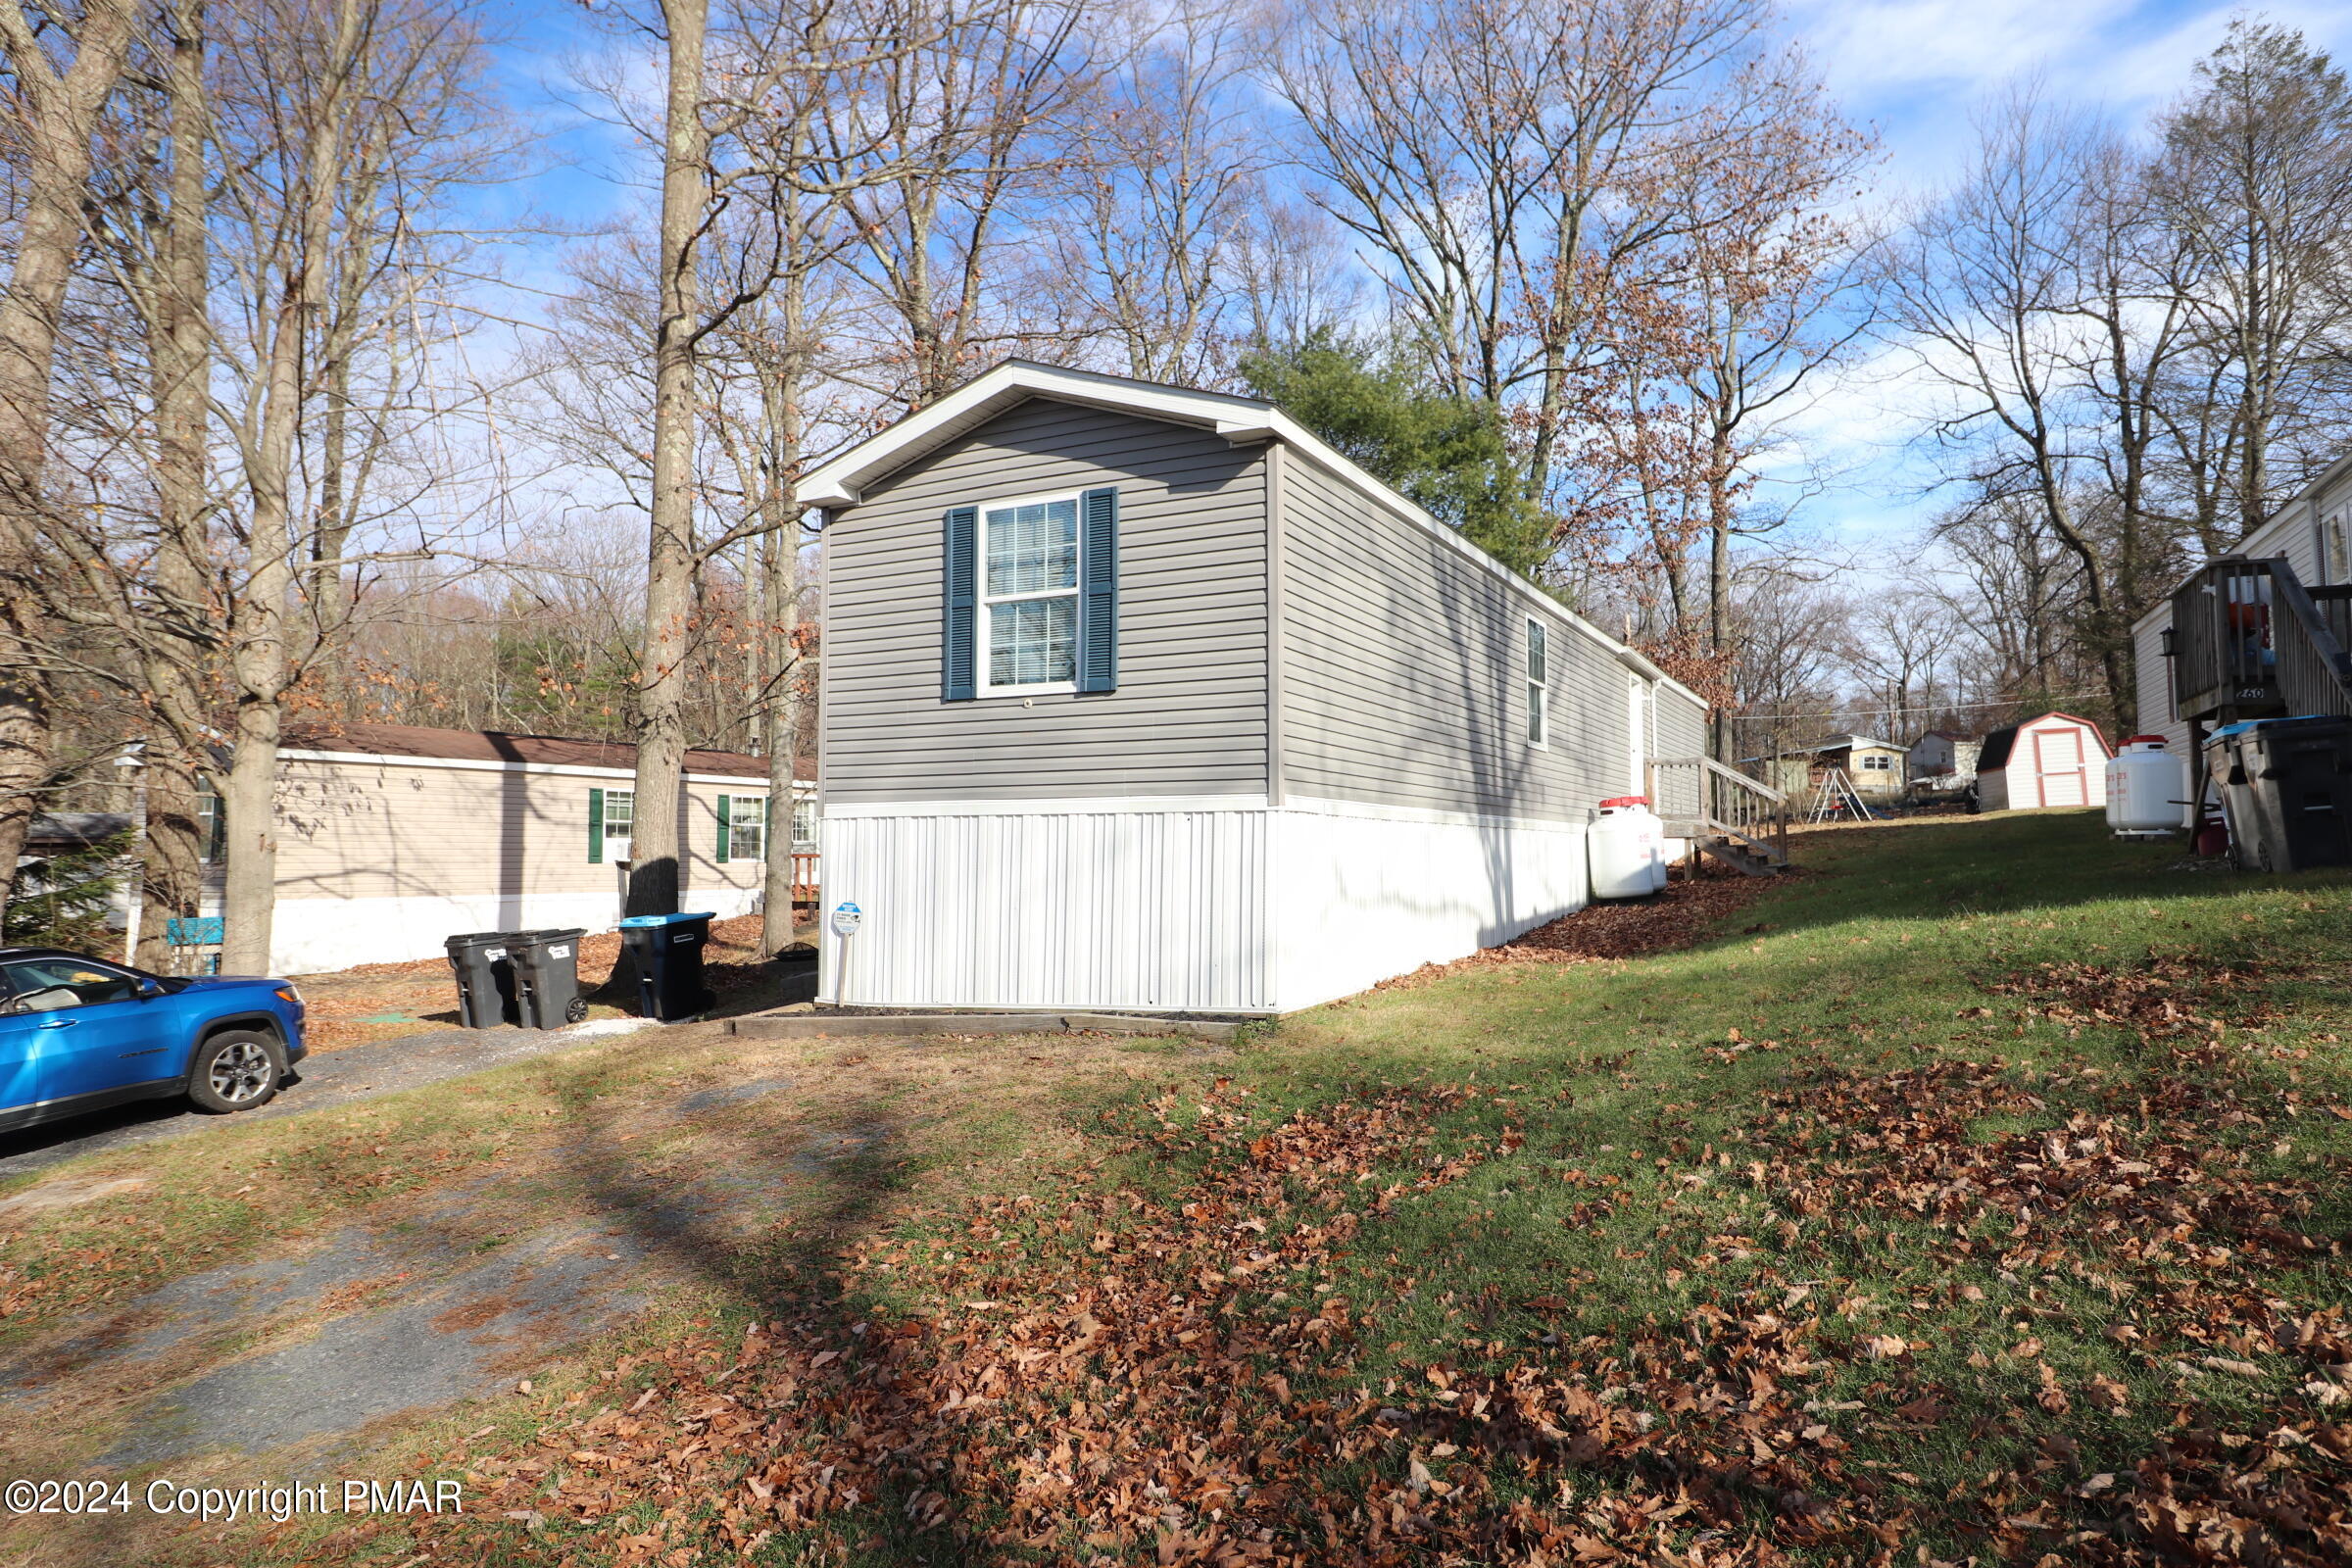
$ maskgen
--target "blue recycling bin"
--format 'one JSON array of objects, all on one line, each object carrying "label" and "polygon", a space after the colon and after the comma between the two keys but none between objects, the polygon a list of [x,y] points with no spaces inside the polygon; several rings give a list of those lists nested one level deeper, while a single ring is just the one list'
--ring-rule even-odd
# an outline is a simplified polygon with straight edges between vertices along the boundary
[{"label": "blue recycling bin", "polygon": [[622,952],[612,979],[628,995],[634,995],[639,1015],[664,1022],[691,1017],[708,1010],[717,1000],[706,985],[704,956],[713,911],[627,917],[619,922]]}]

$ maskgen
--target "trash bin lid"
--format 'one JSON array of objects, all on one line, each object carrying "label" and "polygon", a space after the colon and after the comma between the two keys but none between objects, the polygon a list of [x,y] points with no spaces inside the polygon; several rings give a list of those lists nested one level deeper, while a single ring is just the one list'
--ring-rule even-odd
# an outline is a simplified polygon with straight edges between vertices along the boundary
[{"label": "trash bin lid", "polygon": [[2208,737],[2206,744],[2210,746],[2224,740],[2253,731],[2276,720],[2266,719],[2240,721],[2219,728]]},{"label": "trash bin lid", "polygon": [[655,927],[690,921],[715,919],[715,911],[702,911],[633,916],[624,918],[618,922],[621,928],[634,928]]}]

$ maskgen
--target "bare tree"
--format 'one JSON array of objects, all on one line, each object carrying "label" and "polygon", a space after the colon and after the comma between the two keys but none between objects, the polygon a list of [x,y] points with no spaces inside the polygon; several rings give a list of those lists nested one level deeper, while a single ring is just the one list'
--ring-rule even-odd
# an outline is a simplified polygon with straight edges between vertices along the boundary
[{"label": "bare tree", "polygon": [[14,264],[0,303],[0,912],[4,910],[49,758],[52,719],[47,682],[44,540],[47,525],[51,382],[60,317],[83,233],[83,204],[92,170],[93,138],[132,45],[137,8],[130,0],[85,0],[78,14],[8,0],[0,6],[0,48],[15,100],[23,206],[17,224]]},{"label": "bare tree", "polygon": [[1523,0],[1478,0],[1441,12],[1393,0],[1346,0],[1342,5],[1279,11],[1268,25],[1271,81],[1298,120],[1306,164],[1324,183],[1326,208],[1368,245],[1444,390],[1510,408],[1523,440],[1531,491],[1546,496],[1561,443],[1593,416],[1589,399],[1596,374],[1634,318],[1603,323],[1654,251],[1711,218],[1658,198],[1658,177],[1671,160],[1700,158],[1717,135],[1749,118],[1731,103],[1766,83],[1740,69],[1753,59],[1766,13],[1733,0],[1614,0],[1551,8]]},{"label": "bare tree", "polygon": [[846,196],[861,245],[853,264],[872,293],[879,321],[870,360],[889,373],[875,388],[914,408],[936,400],[968,376],[981,359],[1012,346],[1057,353],[1071,333],[1057,307],[1042,331],[1028,318],[1012,286],[1017,274],[1004,253],[1024,218],[1037,218],[1050,181],[1074,156],[1056,132],[1092,92],[1103,70],[1087,46],[1082,24],[1092,18],[1098,0],[987,0],[913,14],[916,45],[877,59],[824,122],[825,154],[840,167],[869,162],[888,172]]},{"label": "bare tree", "polygon": [[1851,624],[1852,641],[1845,659],[1849,668],[1870,687],[1881,706],[1873,711],[1884,720],[1887,738],[1906,745],[1936,712],[1947,706],[1944,683],[1953,661],[1958,626],[1947,605],[1935,595],[1916,588],[1875,593],[1857,607]]},{"label": "bare tree", "polygon": [[[1959,460],[1964,477],[1985,491],[2029,497],[2080,567],[2087,612],[2103,621],[2111,619],[2116,599],[2112,559],[2079,510],[2078,469],[2089,441],[2079,401],[2077,308],[2084,293],[2074,230],[2086,167],[2087,126],[2021,89],[1981,118],[1978,161],[1944,197],[1917,213],[1897,255],[1887,310],[1925,373],[1950,399],[1934,434]],[[2134,706],[2130,648],[2124,638],[2107,637],[2099,652],[2108,704],[2128,722]]]},{"label": "bare tree", "polygon": [[2220,460],[2198,465],[2190,492],[2196,529],[2209,553],[2259,524],[2281,500],[2334,455],[2348,430],[2344,354],[2352,324],[2352,243],[2343,215],[2352,209],[2352,88],[2343,73],[2289,29],[2240,17],[2218,51],[2199,65],[2197,89],[2160,122],[2164,147],[2154,183],[2167,224],[2195,265],[2186,302],[2193,313],[2206,371],[2183,386],[2198,391],[2178,414],[2190,446]]},{"label": "bare tree", "polygon": [[1125,70],[1105,74],[1071,116],[1061,179],[1065,187],[1044,223],[1054,242],[1044,254],[1051,271],[1033,282],[1039,291],[1084,279],[1091,311],[1081,329],[1118,346],[1118,370],[1143,379],[1198,383],[1208,377],[1221,353],[1219,325],[1235,277],[1246,199],[1255,194],[1265,161],[1260,133],[1247,121],[1240,100],[1247,84],[1239,46],[1241,25],[1228,9],[1193,5],[1168,18],[1133,54]]}]

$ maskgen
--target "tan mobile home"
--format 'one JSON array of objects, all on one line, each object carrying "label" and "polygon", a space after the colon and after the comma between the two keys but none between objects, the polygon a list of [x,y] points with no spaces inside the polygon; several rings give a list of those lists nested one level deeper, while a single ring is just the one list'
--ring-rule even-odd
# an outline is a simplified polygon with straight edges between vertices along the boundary
[{"label": "tan mobile home", "polygon": [[[622,913],[630,825],[642,810],[633,794],[634,746],[613,742],[385,724],[345,724],[295,729],[281,755],[276,808],[277,860],[271,970],[285,974],[437,956],[447,936],[467,931],[576,926],[595,931],[612,930]],[[684,906],[733,917],[759,908],[770,833],[766,760],[735,753],[690,750],[679,799]],[[792,813],[777,813],[774,829],[792,835],[776,852],[814,851],[813,796],[803,790]]]}]

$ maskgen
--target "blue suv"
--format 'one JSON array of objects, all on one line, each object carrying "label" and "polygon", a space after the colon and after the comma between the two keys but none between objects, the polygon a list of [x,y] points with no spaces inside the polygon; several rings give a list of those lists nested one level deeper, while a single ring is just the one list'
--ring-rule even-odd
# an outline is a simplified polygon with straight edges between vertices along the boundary
[{"label": "blue suv", "polygon": [[138,1100],[184,1097],[200,1109],[222,1113],[252,1108],[272,1100],[289,1066],[304,1056],[304,1005],[297,988],[284,980],[255,977],[164,977],[56,948],[0,948],[0,1133]]}]

